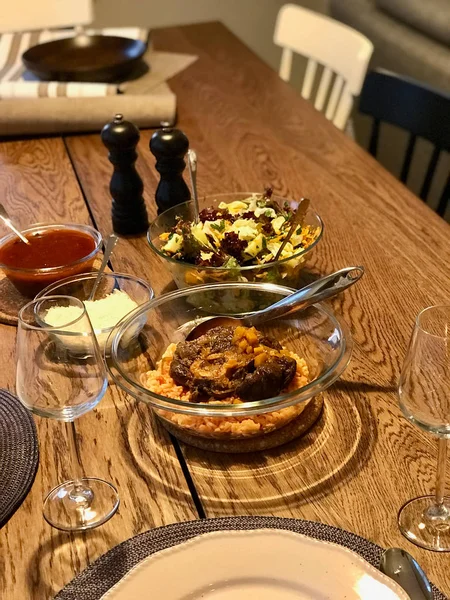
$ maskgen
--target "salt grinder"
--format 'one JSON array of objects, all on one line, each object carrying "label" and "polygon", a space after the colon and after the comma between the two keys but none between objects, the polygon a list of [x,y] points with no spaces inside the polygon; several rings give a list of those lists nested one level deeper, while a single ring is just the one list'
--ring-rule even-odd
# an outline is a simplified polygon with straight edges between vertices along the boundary
[{"label": "salt grinder", "polygon": [[139,129],[131,122],[124,120],[123,115],[116,114],[113,121],[105,125],[101,133],[101,139],[109,151],[108,157],[114,168],[110,184],[110,191],[112,198],[112,221],[114,233],[125,235],[135,235],[145,233],[148,229],[149,225],[147,212],[143,198],[143,183],[135,167],[135,162],[137,158],[136,147],[140,137]]},{"label": "salt grinder", "polygon": [[158,214],[176,205],[190,200],[190,191],[182,176],[183,171],[186,165],[184,159],[189,147],[189,141],[185,134],[181,131],[173,128],[163,127],[152,135],[150,142],[150,149],[156,160],[156,168],[161,177],[155,194],[155,198],[158,209]]}]

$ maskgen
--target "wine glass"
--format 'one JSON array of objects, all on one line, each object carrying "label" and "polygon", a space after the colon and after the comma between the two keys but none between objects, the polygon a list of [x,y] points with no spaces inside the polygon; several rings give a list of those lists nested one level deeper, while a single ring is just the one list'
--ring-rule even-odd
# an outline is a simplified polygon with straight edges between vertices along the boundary
[{"label": "wine glass", "polygon": [[[107,378],[103,360],[88,316],[83,303],[79,299],[68,296],[49,296],[29,302],[19,313],[16,351],[17,355],[16,388],[19,399],[29,410],[40,416],[67,422],[68,426],[70,451],[72,456],[72,470],[78,464],[74,420],[95,407],[107,390]],[[73,480],[65,481],[50,491],[45,500],[43,510],[44,517],[53,527],[67,531],[74,531],[91,529],[107,521],[117,510],[119,503],[117,489],[111,484],[98,478],[77,476]]]},{"label": "wine glass", "polygon": [[401,409],[405,417],[426,431],[430,432],[438,437],[438,462],[435,494],[424,496],[410,500],[401,509],[398,516],[398,521],[401,532],[413,543],[424,548],[436,551],[450,551],[450,498],[445,498],[445,476],[447,452],[447,441],[450,437],[450,306],[433,306],[425,309],[418,315],[402,370],[398,390]]}]

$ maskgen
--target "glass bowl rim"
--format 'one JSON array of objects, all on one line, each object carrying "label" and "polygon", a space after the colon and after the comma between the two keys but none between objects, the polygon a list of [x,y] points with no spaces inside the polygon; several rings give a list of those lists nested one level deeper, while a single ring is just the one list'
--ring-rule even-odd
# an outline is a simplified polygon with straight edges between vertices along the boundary
[{"label": "glass bowl rim", "polygon": [[[255,414],[273,411],[303,402],[326,389],[340,376],[347,366],[351,358],[353,343],[349,327],[341,317],[337,317],[331,309],[322,303],[314,304],[314,308],[319,310],[327,316],[341,332],[341,344],[339,355],[332,365],[325,370],[318,378],[297,389],[290,392],[259,401],[247,402],[239,405],[219,404],[190,403],[161,395],[151,391],[130,379],[117,362],[117,355],[119,340],[128,326],[146,312],[168,301],[187,295],[209,291],[220,288],[235,289],[246,288],[288,295],[297,290],[271,283],[253,283],[229,282],[227,283],[214,283],[184,288],[179,289],[156,297],[149,302],[133,310],[116,325],[108,340],[111,344],[110,361],[106,361],[108,371],[115,383],[127,393],[139,400],[146,402],[154,408],[185,414],[200,416],[205,416],[205,408],[209,416],[233,416]],[[152,400],[143,400],[139,394],[152,397]],[[114,370],[120,374],[119,379]],[[128,384],[125,386],[122,379]]]},{"label": "glass bowl rim", "polygon": [[[61,285],[72,283],[85,279],[93,279],[97,277],[97,272],[88,272],[67,277],[51,284],[42,290],[35,296],[34,300],[46,298],[51,296],[44,295],[46,291],[53,292],[55,288]],[[149,300],[135,308],[122,318],[120,322],[128,317],[131,313],[152,301],[155,296],[154,290],[148,282],[143,279],[133,275],[129,274],[114,272],[104,272],[102,276],[110,277],[118,277],[139,283],[148,291],[150,296]],[[109,327],[97,329],[93,329],[95,333],[101,333],[110,332],[119,324],[117,323],[114,325]],[[65,296],[70,296],[70,294],[65,294]]]},{"label": "glass bowl rim", "polygon": [[[313,214],[319,222],[320,230],[316,238],[311,245],[287,258],[258,265],[251,265],[231,267],[224,267],[202,266],[189,263],[174,259],[160,251],[153,243],[150,237],[150,231],[158,219],[162,218],[167,212],[172,211],[176,208],[194,203],[190,199],[189,201],[181,203],[170,208],[158,215],[150,224],[147,233],[147,241],[150,248],[161,257],[166,260],[181,267],[213,272],[223,271],[227,272],[231,270],[236,271],[248,271],[257,269],[260,270],[273,267],[307,254],[318,244],[322,237],[324,229],[324,224],[319,214],[311,207],[309,207],[306,214]],[[205,197],[205,201],[208,197],[216,199],[221,197],[235,195],[242,195],[251,196],[259,192],[247,192],[228,192],[217,194],[210,194]],[[292,200],[274,194],[272,197],[280,199],[287,202],[299,202]]]},{"label": "glass bowl rim", "polygon": [[[55,295],[47,296],[39,298],[37,296],[25,304],[19,311],[18,316],[18,320],[20,327],[22,327],[32,331],[45,331],[56,335],[58,334],[71,337],[78,336],[76,337],[81,337],[86,334],[83,332],[66,331],[62,328],[68,327],[78,322],[82,318],[88,316],[83,302],[74,296],[57,294]],[[22,320],[22,316],[26,309],[27,309],[34,304],[39,304],[39,301],[50,300],[56,300],[58,299],[72,299],[77,301],[80,306],[81,312],[78,316],[67,322],[57,326],[53,326],[43,321],[44,325],[37,326],[31,325]],[[91,324],[92,333],[95,333],[93,329]]]},{"label": "glass bowl rim", "polygon": [[[75,261],[63,265],[52,267],[30,268],[15,267],[9,266],[0,262],[0,268],[11,272],[40,274],[53,273],[72,267],[87,261],[95,256],[100,250],[102,242],[102,234],[96,229],[89,225],[70,223],[64,224],[43,222],[35,224],[20,231],[25,234],[33,231],[37,229],[71,229],[80,230],[91,235],[95,242],[95,247],[89,254]],[[12,239],[18,237],[13,233],[8,233],[0,239],[0,248],[6,243]]]}]

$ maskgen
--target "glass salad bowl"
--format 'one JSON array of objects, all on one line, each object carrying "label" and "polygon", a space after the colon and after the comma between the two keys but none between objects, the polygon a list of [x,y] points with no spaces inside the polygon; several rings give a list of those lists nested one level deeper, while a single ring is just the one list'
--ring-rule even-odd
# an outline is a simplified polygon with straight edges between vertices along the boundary
[{"label": "glass salad bowl", "polygon": [[[254,258],[248,255],[244,265],[239,265],[233,257],[222,266],[208,266],[208,260],[203,260],[201,264],[194,264],[188,260],[175,258],[166,251],[168,239],[164,239],[180,218],[184,221],[192,221],[194,217],[193,202],[191,201],[176,206],[162,213],[150,225],[147,237],[150,248],[165,262],[178,288],[208,283],[234,281],[249,282],[269,282],[296,288],[300,272],[304,265],[307,257],[317,245],[322,237],[323,225],[321,218],[310,206],[303,220],[302,226],[304,240],[303,247],[286,246],[281,259],[276,260],[267,253],[267,247],[276,250],[280,244],[276,242],[275,231],[271,229],[268,218],[268,226],[260,239],[261,245],[255,244],[255,238],[251,238],[252,233],[245,235],[243,226],[238,234],[247,240],[244,245],[252,243],[257,249],[252,248],[251,253],[261,251]],[[229,204],[261,196],[261,194],[249,192],[215,194],[199,200],[199,210],[208,209],[217,211],[222,203]],[[296,210],[299,203],[272,195],[270,199],[282,208],[286,202],[292,211]],[[223,222],[219,218],[209,230],[209,235],[221,236],[223,232],[219,232]],[[262,264],[255,264],[266,253],[266,261]],[[207,247],[200,257],[207,257],[209,253]],[[170,244],[178,238],[172,238]],[[289,226],[285,225],[285,231]]]},{"label": "glass salad bowl", "polygon": [[239,283],[234,282],[190,287],[163,295],[136,309],[113,329],[110,337],[111,351],[107,364],[113,380],[130,395],[150,405],[165,427],[179,439],[196,446],[213,450],[238,452],[253,451],[276,446],[295,438],[306,430],[305,418],[311,426],[319,415],[322,402],[322,392],[340,376],[350,360],[352,343],[346,324],[325,305],[317,304],[302,312],[272,321],[257,327],[261,334],[277,340],[283,348],[293,353],[306,364],[307,374],[298,388],[290,388],[276,396],[257,401],[237,402],[234,398],[212,402],[187,401],[184,388],[176,385],[169,373],[169,365],[175,344],[184,340],[191,329],[204,320],[217,315],[241,316],[263,308],[292,293],[292,289],[273,284]]}]

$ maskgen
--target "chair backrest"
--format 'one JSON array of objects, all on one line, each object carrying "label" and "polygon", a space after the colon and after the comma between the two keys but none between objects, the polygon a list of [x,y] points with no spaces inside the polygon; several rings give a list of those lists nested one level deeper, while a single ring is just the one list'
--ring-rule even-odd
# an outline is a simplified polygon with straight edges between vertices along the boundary
[{"label": "chair backrest", "polygon": [[[436,168],[442,151],[450,152],[450,95],[414,80],[382,69],[378,69],[367,74],[360,98],[359,111],[374,118],[369,147],[369,152],[376,157],[381,122],[387,122],[410,132],[409,140],[400,175],[401,182],[406,183],[412,160],[417,137],[421,137],[431,142],[434,146],[419,196],[426,202]],[[438,215],[444,216],[450,197],[450,176],[449,176],[437,208]]]},{"label": "chair backrest", "polygon": [[[291,74],[293,51],[309,58],[301,92],[304,99],[310,99],[317,70],[318,63],[324,66],[314,103],[315,108],[325,112],[325,116],[341,129],[345,128],[353,105],[354,97],[359,95],[373,50],[373,44],[362,34],[343,24],[328,17],[293,4],[287,4],[281,8],[278,14],[274,35],[274,43],[283,48],[279,72],[281,79],[289,81]],[[331,92],[329,90],[333,74],[336,75]]]},{"label": "chair backrest", "polygon": [[90,24],[93,19],[93,15],[92,0],[3,0],[0,15],[0,33],[7,32],[23,31]]}]

